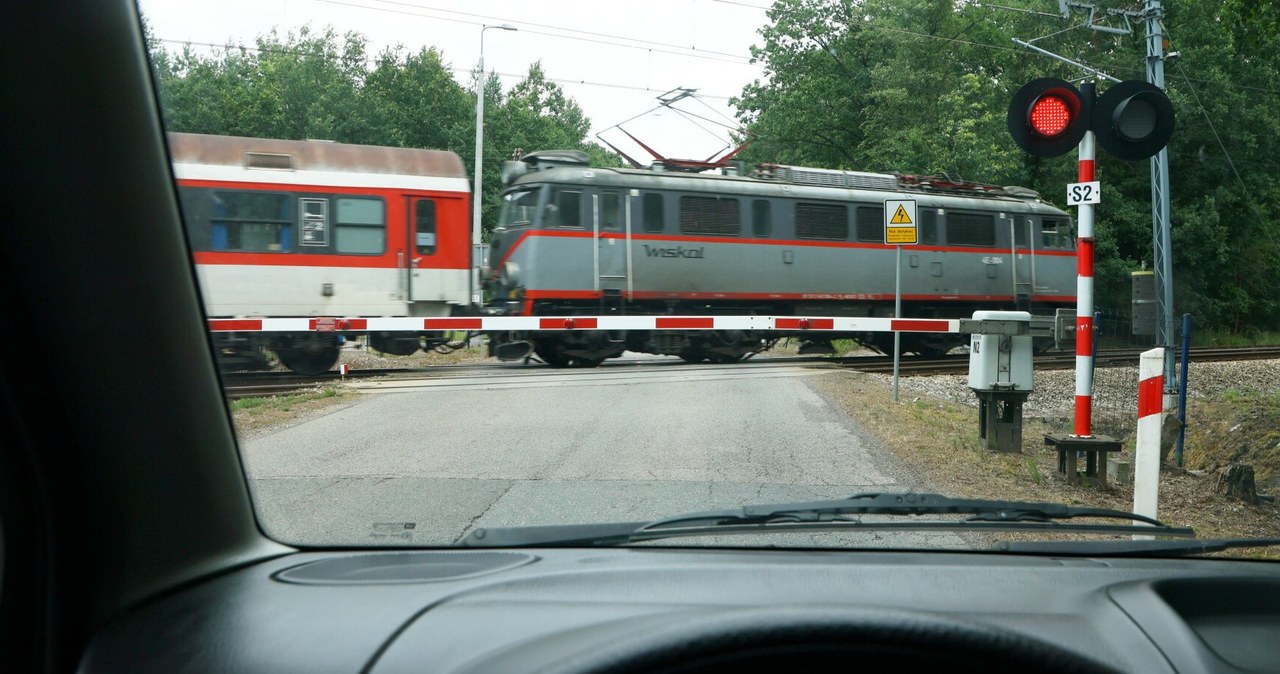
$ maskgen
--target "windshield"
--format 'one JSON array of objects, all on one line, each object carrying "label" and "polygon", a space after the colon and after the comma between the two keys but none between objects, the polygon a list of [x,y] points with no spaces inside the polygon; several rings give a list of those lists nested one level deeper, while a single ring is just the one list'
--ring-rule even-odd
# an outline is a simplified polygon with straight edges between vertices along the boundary
[{"label": "windshield", "polygon": [[533,223],[538,211],[539,190],[518,190],[502,195],[502,207],[497,227],[511,228],[528,226]]},{"label": "windshield", "polygon": [[[192,257],[259,521],[265,534],[290,545],[421,547],[547,543],[744,547],[982,549],[1021,543],[1147,540],[1142,531],[1207,540],[1280,537],[1274,494],[1280,480],[1280,255],[1274,99],[1280,72],[1274,20],[1242,3],[1169,2],[1152,21],[1122,3],[1108,9],[1106,25],[1063,4],[822,0],[684,0],[656,12],[641,3],[520,2],[239,2],[139,0]],[[888,507],[911,493],[947,508]],[[1236,547],[1218,554],[1271,558],[1277,549]],[[1068,516],[1044,504],[1080,507]]]}]

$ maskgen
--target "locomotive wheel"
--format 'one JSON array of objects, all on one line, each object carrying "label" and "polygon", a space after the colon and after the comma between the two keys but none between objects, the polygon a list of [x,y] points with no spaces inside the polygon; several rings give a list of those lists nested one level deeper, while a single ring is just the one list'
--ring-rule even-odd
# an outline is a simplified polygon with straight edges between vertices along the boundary
[{"label": "locomotive wheel", "polygon": [[296,373],[310,376],[322,374],[332,369],[339,359],[341,347],[335,334],[325,336],[309,336],[303,339],[294,340],[291,345],[278,347],[274,350],[282,365]]},{"label": "locomotive wheel", "polygon": [[720,364],[729,364],[738,362],[743,359],[743,354],[734,355],[712,352],[708,352],[707,358],[711,363]]},{"label": "locomotive wheel", "polygon": [[691,346],[682,350],[677,356],[687,363],[699,363],[707,360],[708,353],[700,346]]},{"label": "locomotive wheel", "polygon": [[560,368],[589,368],[598,366],[602,361],[601,359],[593,359],[565,354],[562,349],[550,346],[540,346],[535,349],[537,356],[550,366]]}]

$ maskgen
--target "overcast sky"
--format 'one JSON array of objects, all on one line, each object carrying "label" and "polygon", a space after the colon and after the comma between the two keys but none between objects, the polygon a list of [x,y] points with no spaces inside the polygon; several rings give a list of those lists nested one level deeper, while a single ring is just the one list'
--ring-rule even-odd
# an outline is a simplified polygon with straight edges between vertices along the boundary
[{"label": "overcast sky", "polygon": [[[479,62],[482,26],[510,24],[518,31],[484,30],[485,69],[498,72],[506,90],[515,84],[535,61],[579,103],[591,120],[593,139],[596,133],[643,163],[651,158],[617,129],[618,125],[663,155],[680,158],[706,158],[728,150],[728,126],[737,121],[727,99],[740,93],[743,86],[763,76],[761,67],[749,63],[750,46],[760,43],[759,29],[766,23],[766,0],[372,0],[138,0],[153,33],[168,49],[179,49],[183,42],[252,45],[256,37],[276,28],[281,34],[309,24],[314,30],[332,26],[340,33],[356,30],[370,40],[369,53],[375,56],[384,46],[401,44],[415,51],[424,45],[438,48],[460,82],[469,87],[468,71]],[[696,95],[672,105],[686,115],[659,108],[658,95],[679,88],[696,89]]]}]

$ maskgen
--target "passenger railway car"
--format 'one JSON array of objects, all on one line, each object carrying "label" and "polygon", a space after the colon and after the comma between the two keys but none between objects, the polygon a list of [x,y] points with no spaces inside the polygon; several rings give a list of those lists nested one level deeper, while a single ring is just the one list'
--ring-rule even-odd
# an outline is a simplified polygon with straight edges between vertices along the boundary
[{"label": "passenger railway car", "polygon": [[[461,159],[447,151],[366,146],[320,141],[289,141],[171,132],[169,140],[179,192],[200,285],[225,367],[262,367],[272,351],[288,369],[309,374],[329,370],[337,362],[344,333],[337,329],[317,331],[312,321],[299,321],[300,331],[261,331],[258,319],[381,316],[449,316],[469,307],[470,187]],[[441,333],[387,332],[368,334],[370,347],[405,356],[442,340]]]},{"label": "passenger railway car", "polygon": [[[975,310],[1014,309],[1049,315],[1075,304],[1075,253],[1071,218],[1032,191],[926,177],[765,165],[748,173],[742,165],[699,173],[673,170],[657,162],[649,168],[592,168],[585,153],[573,151],[534,152],[504,166],[503,211],[492,238],[484,275],[491,313],[525,315],[642,314],[693,315],[738,314],[817,316],[892,316],[895,302],[895,246],[885,244],[885,200],[916,200],[918,244],[905,246],[901,256],[901,315],[916,318],[969,318]],[[526,343],[550,364],[591,366],[626,350],[679,356],[689,361],[731,362],[767,347],[780,333],[692,331],[648,331],[625,333],[567,331],[491,334],[496,343]],[[938,353],[963,343],[963,334],[902,334],[904,352]],[[885,352],[893,345],[891,333],[828,335],[823,339],[849,337]],[[806,347],[817,353],[830,344],[815,341]]]}]

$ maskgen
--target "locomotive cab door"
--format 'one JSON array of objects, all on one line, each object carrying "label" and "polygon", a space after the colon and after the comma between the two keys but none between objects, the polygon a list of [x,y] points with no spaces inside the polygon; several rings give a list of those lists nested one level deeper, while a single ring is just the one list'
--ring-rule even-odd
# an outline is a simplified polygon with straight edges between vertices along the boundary
[{"label": "locomotive cab door", "polygon": [[591,195],[591,205],[594,245],[594,286],[606,307],[622,308],[625,296],[629,288],[629,261],[631,246],[631,218],[630,199],[625,199],[622,189],[600,189]]},{"label": "locomotive cab door", "polygon": [[1031,297],[1035,284],[1035,240],[1033,228],[1034,223],[1030,217],[1013,215],[1008,216],[1011,246],[1011,266],[1012,288],[1017,310],[1030,310]]}]

